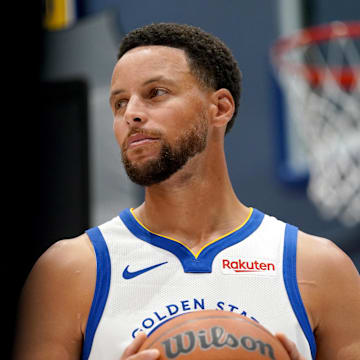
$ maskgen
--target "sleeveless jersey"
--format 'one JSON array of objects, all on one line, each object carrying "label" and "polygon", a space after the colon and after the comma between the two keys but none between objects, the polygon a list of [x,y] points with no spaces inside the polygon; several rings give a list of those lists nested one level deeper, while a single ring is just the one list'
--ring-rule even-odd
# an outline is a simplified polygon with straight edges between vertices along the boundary
[{"label": "sleeveless jersey", "polygon": [[264,214],[256,209],[252,209],[247,220],[235,230],[207,244],[196,254],[179,241],[152,232],[141,224],[130,209],[125,209],[116,217],[104,224],[86,231],[95,249],[97,264],[97,276],[94,296],[88,320],[83,349],[83,359],[95,360],[119,360],[125,348],[141,330],[149,334],[166,321],[185,312],[212,309],[231,311],[244,315],[257,321],[273,333],[282,332],[295,342],[300,352],[307,359],[315,359],[316,347],[313,333],[300,294],[296,277],[297,228]]}]

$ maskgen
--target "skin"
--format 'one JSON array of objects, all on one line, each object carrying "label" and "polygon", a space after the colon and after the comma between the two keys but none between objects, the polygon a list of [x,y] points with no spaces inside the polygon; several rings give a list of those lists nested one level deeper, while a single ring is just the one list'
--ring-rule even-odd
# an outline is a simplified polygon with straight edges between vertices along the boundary
[{"label": "skin", "polygon": [[[246,219],[249,210],[235,195],[228,174],[224,151],[224,137],[226,125],[234,111],[234,101],[228,90],[222,89],[216,91],[203,88],[190,72],[185,54],[182,50],[159,46],[151,46],[132,49],[120,59],[114,69],[110,92],[110,104],[114,114],[114,133],[120,148],[129,141],[128,135],[136,128],[146,132],[157,131],[171,144],[175,142],[179,133],[189,128],[202,111],[208,122],[208,134],[207,145],[204,151],[190,159],[184,167],[165,181],[145,188],[145,202],[134,210],[138,219],[154,232],[180,240],[196,253],[210,239],[215,239],[235,228]],[[96,262],[93,249],[88,236],[84,234],[76,238],[57,242],[41,256],[30,273],[23,290],[19,312],[19,322],[15,347],[15,359],[30,360],[55,359],[68,360],[79,359],[96,281]],[[354,360],[360,358],[360,343],[358,332],[360,325],[360,281],[358,272],[348,256],[330,241],[301,232],[298,238],[297,273],[300,291],[315,335],[318,349],[317,360]],[[160,140],[151,140],[127,147],[127,154],[130,160],[140,166],[157,157],[160,150]],[[157,359],[158,355],[156,351],[137,352],[146,337],[141,333],[126,349],[120,359],[135,360]],[[277,334],[293,360],[303,360],[294,343],[283,335]],[[182,217],[181,225],[175,220]]]}]

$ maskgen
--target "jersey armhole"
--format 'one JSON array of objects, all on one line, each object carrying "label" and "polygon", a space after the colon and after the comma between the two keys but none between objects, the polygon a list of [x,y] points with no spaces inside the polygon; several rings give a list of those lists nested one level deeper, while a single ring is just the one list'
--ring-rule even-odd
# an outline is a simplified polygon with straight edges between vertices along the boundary
[{"label": "jersey armhole", "polygon": [[286,223],[284,244],[283,267],[283,274],[286,290],[293,310],[302,329],[309,344],[313,360],[316,358],[316,344],[314,336],[301,296],[298,286],[296,271],[297,240],[298,236],[298,229],[294,226],[287,224]]},{"label": "jersey armhole", "polygon": [[111,267],[110,257],[107,245],[99,228],[95,227],[88,230],[86,232],[90,239],[94,248],[96,259],[97,268],[96,273],[96,284],[92,303],[86,328],[82,354],[82,360],[87,360],[90,354],[95,333],[103,313],[108,296],[110,287]]}]

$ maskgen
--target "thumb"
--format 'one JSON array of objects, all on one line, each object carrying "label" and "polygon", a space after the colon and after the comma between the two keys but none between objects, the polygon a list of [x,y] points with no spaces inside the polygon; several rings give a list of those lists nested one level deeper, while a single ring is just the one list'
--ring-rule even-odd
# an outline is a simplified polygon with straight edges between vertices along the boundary
[{"label": "thumb", "polygon": [[297,348],[295,343],[287,338],[283,333],[279,333],[275,334],[275,336],[282,344],[288,353],[290,357],[291,360],[305,360],[305,359],[299,352]]}]

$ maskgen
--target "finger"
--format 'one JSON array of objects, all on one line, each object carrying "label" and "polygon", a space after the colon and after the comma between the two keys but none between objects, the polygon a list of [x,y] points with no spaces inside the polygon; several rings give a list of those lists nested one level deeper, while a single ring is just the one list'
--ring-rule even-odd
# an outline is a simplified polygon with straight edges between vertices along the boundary
[{"label": "finger", "polygon": [[128,357],[132,355],[137,353],[141,346],[143,344],[147,337],[145,333],[141,331],[135,338],[126,348],[121,358],[125,360]]},{"label": "finger", "polygon": [[159,358],[160,354],[159,350],[157,349],[147,349],[149,350],[144,350],[125,359],[128,360],[155,360]]},{"label": "finger", "polygon": [[280,341],[288,353],[290,357],[291,360],[305,360],[305,358],[301,356],[297,349],[296,344],[287,338],[284,334],[280,333],[275,334],[275,335]]}]

